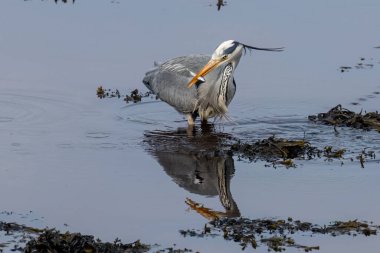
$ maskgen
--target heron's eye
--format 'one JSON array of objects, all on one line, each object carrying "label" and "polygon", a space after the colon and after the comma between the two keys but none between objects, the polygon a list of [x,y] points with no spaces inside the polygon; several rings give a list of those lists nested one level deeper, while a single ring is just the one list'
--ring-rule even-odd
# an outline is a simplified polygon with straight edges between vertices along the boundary
[{"label": "heron's eye", "polygon": [[228,56],[226,55],[225,54],[222,58],[222,60],[226,60]]}]

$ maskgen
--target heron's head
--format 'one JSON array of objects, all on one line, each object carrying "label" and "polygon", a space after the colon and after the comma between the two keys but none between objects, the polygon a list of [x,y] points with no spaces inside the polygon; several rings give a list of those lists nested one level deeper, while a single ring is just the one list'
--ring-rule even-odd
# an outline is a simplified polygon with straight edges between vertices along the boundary
[{"label": "heron's head", "polygon": [[210,72],[221,65],[227,63],[231,63],[234,70],[238,64],[243,52],[244,51],[252,49],[256,50],[275,51],[282,51],[284,48],[261,48],[249,46],[234,40],[229,40],[224,42],[223,42],[217,47],[212,56],[210,60],[194,77],[189,83],[188,86],[189,88],[193,86],[197,81],[197,80],[201,79],[205,76]]}]

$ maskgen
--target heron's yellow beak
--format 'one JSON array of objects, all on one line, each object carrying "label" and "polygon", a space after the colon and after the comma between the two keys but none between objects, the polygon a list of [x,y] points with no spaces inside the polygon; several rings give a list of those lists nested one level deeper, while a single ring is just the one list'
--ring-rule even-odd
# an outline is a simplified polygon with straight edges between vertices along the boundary
[{"label": "heron's yellow beak", "polygon": [[196,74],[190,82],[189,81],[188,88],[191,88],[198,80],[198,78],[203,77],[218,66],[224,61],[223,58],[219,58],[221,59],[212,59],[200,70],[198,74]]}]

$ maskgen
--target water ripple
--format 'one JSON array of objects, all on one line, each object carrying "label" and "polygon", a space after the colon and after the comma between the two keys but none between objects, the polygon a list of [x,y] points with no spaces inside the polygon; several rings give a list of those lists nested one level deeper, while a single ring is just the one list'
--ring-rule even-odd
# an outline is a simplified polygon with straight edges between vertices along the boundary
[{"label": "water ripple", "polygon": [[27,91],[4,93],[0,94],[0,123],[17,123],[17,126],[29,127],[33,125],[43,126],[49,124],[55,124],[71,119],[72,111],[77,109],[76,105],[69,100],[50,94],[28,95],[23,95],[31,92],[26,90]]}]

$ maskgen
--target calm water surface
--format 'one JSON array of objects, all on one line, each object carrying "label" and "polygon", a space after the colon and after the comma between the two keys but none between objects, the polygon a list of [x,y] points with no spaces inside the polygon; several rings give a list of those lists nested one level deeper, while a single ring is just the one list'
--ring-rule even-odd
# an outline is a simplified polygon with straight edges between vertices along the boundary
[{"label": "calm water surface", "polygon": [[[321,224],[336,220],[357,219],[380,223],[380,202],[377,194],[380,190],[380,166],[378,160],[368,161],[362,170],[358,161],[328,162],[321,160],[297,161],[297,168],[267,168],[263,162],[248,163],[232,159],[196,157],[188,153],[212,147],[222,138],[229,135],[244,139],[266,138],[272,135],[289,138],[307,138],[312,144],[322,148],[327,145],[348,149],[348,155],[353,157],[364,148],[373,149],[380,158],[380,137],[379,133],[340,128],[337,136],[331,127],[316,125],[307,121],[307,115],[325,111],[339,103],[352,110],[379,110],[380,96],[372,93],[380,90],[380,49],[373,48],[380,45],[380,3],[374,0],[300,1],[271,1],[231,0],[218,13],[215,1],[186,0],[136,1],[77,0],[74,4],[56,4],[52,1],[1,0],[0,5],[0,184],[1,200],[0,209],[22,213],[33,211],[33,217],[43,217],[35,226],[47,226],[94,235],[105,240],[120,238],[125,242],[137,240],[169,246],[186,247],[203,252],[239,252],[239,245],[219,239],[181,238],[178,229],[202,228],[206,220],[196,213],[188,211],[184,201],[188,197],[213,209],[253,218],[277,217],[282,218],[292,217]],[[251,45],[265,47],[287,47],[283,53],[253,52],[243,57],[236,72],[237,93],[230,107],[231,122],[217,122],[206,132],[198,126],[194,136],[187,135],[185,119],[164,103],[153,100],[139,104],[127,105],[118,99],[100,100],[94,95],[98,85],[127,92],[137,87],[145,90],[141,82],[144,72],[153,66],[153,62],[193,53],[210,54],[220,42],[232,38]],[[359,237],[299,236],[299,243],[322,246],[320,252],[378,252],[380,237]],[[356,66],[362,56],[373,67],[340,73],[339,66]],[[227,195],[233,205],[228,211],[221,201],[220,174],[228,188]],[[6,218],[25,223],[18,215]],[[260,247],[258,252],[266,252],[266,247]]]}]

